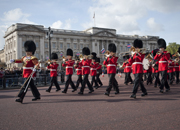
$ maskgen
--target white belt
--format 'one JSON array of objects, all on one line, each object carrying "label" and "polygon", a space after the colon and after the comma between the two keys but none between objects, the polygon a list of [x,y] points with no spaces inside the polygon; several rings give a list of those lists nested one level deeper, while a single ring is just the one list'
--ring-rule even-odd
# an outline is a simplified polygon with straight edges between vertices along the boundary
[{"label": "white belt", "polygon": [[159,63],[167,63],[167,61],[159,61]]},{"label": "white belt", "polygon": [[98,69],[91,68],[91,70],[96,70]]},{"label": "white belt", "polygon": [[90,69],[90,66],[81,66],[84,67],[89,67]]},{"label": "white belt", "polygon": [[56,69],[50,69],[50,71],[56,71]]},{"label": "white belt", "polygon": [[75,69],[78,70],[83,70],[81,69]]},{"label": "white belt", "polygon": [[131,68],[131,66],[127,66],[124,68]]},{"label": "white belt", "polygon": [[29,69],[33,70],[33,67],[23,67],[23,69]]},{"label": "white belt", "polygon": [[72,66],[68,66],[65,68],[74,68]]},{"label": "white belt", "polygon": [[142,62],[135,62],[132,64],[142,64]]},{"label": "white belt", "polygon": [[175,66],[173,67],[178,67],[179,69],[179,66]]},{"label": "white belt", "polygon": [[115,67],[117,66],[113,64],[109,64],[106,66],[115,66]]}]

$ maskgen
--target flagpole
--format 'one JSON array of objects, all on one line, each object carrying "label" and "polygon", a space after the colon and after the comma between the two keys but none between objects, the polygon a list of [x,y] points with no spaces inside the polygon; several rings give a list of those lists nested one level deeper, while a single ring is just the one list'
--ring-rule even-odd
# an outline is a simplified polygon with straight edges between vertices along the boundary
[{"label": "flagpole", "polygon": [[93,15],[94,21],[94,27],[96,27],[95,20],[95,11],[94,13],[94,17]]}]

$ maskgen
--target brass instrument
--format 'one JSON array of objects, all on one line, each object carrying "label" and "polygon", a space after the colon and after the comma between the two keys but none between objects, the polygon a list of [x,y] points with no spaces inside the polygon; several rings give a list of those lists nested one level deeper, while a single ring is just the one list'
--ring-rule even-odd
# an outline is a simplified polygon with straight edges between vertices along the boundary
[{"label": "brass instrument", "polygon": [[179,60],[180,55],[179,52],[177,52],[171,57],[176,57],[174,61],[177,62],[179,62],[180,58]]},{"label": "brass instrument", "polygon": [[152,61],[153,59],[152,55],[151,54],[150,52],[145,58]]},{"label": "brass instrument", "polygon": [[105,58],[108,58],[110,55],[110,51],[107,50],[104,55]]}]

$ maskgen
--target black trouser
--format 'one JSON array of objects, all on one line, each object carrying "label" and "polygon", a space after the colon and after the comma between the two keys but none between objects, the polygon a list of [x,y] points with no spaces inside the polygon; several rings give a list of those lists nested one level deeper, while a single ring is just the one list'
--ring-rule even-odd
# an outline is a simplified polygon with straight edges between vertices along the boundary
[{"label": "black trouser", "polygon": [[82,75],[78,75],[78,78],[76,84],[76,89],[77,87],[78,89],[80,82],[82,87]]},{"label": "black trouser", "polygon": [[106,90],[109,94],[111,90],[113,86],[114,86],[114,87],[117,93],[118,92],[119,92],[118,84],[115,78],[115,75],[117,74],[113,73],[112,74],[108,74],[109,78],[109,85]]},{"label": "black trouser", "polygon": [[57,90],[61,90],[60,89],[59,85],[57,81],[57,76],[55,77],[51,77],[51,83],[49,88],[48,89],[50,92],[53,84],[54,82],[55,85]]},{"label": "black trouser", "polygon": [[159,87],[161,85],[159,77],[159,72],[155,73],[154,72],[155,80],[154,85],[156,88],[158,83]]},{"label": "black trouser", "polygon": [[171,85],[172,83],[173,85],[173,71],[172,73],[168,73],[168,79]]},{"label": "black trouser", "polygon": [[144,81],[148,80],[147,79],[147,73],[143,73],[144,77]]},{"label": "black trouser", "polygon": [[151,78],[152,72],[148,72],[150,73],[147,73],[147,77],[148,75],[147,80],[147,84],[150,83],[152,83],[152,76]]},{"label": "black trouser", "polygon": [[147,92],[145,87],[144,86],[142,79],[143,73],[137,73],[139,74],[134,74],[135,78],[134,82],[133,91],[132,93],[135,94],[137,93],[139,85],[140,85],[141,89],[142,92],[145,93]]},{"label": "black trouser", "polygon": [[97,82],[95,78],[97,76],[92,76],[91,85],[93,88],[93,83],[95,83],[95,86],[98,87],[98,86]]},{"label": "black trouser", "polygon": [[162,77],[161,80],[161,84],[160,89],[163,90],[164,89],[164,85],[166,89],[170,89],[170,87],[167,81],[167,70],[164,71],[160,71]]},{"label": "black trouser", "polygon": [[176,81],[177,85],[179,82],[179,71],[175,71]]},{"label": "black trouser", "polygon": [[130,72],[125,72],[125,82],[123,83],[126,83],[133,82],[130,74],[132,73]]},{"label": "black trouser", "polygon": [[65,88],[64,91],[67,92],[69,85],[70,84],[73,90],[76,90],[76,88],[73,82],[72,81],[72,75],[67,75],[67,79],[65,84]]},{"label": "black trouser", "polygon": [[98,83],[101,85],[103,85],[99,77],[100,77],[100,74],[97,74],[96,77],[97,84]]},{"label": "black trouser", "polygon": [[[37,88],[34,84],[34,80],[32,79],[31,78],[30,83],[29,80],[27,81],[21,89],[18,95],[18,97],[19,97],[23,100],[27,92],[28,88],[26,88],[26,86],[29,87],[30,86],[33,96],[37,98],[40,97],[40,94]],[[28,82],[29,82],[29,86],[27,86]],[[27,79],[28,78],[25,78],[25,82]],[[26,90],[24,93],[25,88]]]},{"label": "black trouser", "polygon": [[90,83],[88,79],[88,75],[90,74],[85,74],[84,76],[83,74],[83,79],[82,86],[80,90],[80,92],[84,92],[85,86],[87,84],[90,91],[93,91],[93,88]]}]

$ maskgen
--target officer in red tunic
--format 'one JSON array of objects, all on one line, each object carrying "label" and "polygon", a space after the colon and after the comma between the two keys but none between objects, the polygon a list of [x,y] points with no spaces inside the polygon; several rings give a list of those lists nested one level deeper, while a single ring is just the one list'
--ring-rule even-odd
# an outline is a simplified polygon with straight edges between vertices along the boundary
[{"label": "officer in red tunic", "polygon": [[[36,46],[34,42],[32,41],[26,41],[24,44],[24,48],[26,52],[26,56],[22,57],[22,59],[18,59],[14,60],[15,59],[10,60],[11,64],[12,62],[19,63],[24,63],[23,68],[23,78],[27,79],[31,74],[34,70],[35,73],[36,69],[34,68],[38,67],[38,59],[34,56],[33,56],[35,52],[36,48]],[[32,101],[36,101],[36,100],[40,99],[40,94],[37,88],[34,84],[34,82],[33,78],[30,78],[32,79],[29,79],[21,89],[18,95],[19,99],[16,99],[16,102],[18,102],[22,103],[27,91],[25,91],[27,84],[29,81],[29,85],[31,89],[32,93],[35,98],[32,99]],[[35,76],[35,74],[32,76],[33,77]]]},{"label": "officer in red tunic", "polygon": [[56,53],[52,53],[51,56],[52,62],[48,63],[47,69],[50,69],[50,73],[51,81],[50,87],[46,90],[46,92],[50,92],[53,84],[54,83],[56,87],[56,92],[60,90],[61,90],[59,85],[57,81],[57,69],[59,65],[60,64],[57,64],[56,60],[58,59],[58,55]]},{"label": "officer in red tunic", "polygon": [[90,55],[90,51],[89,48],[85,47],[82,49],[83,56],[84,54],[84,58],[81,62],[82,68],[83,79],[82,86],[79,93],[77,94],[83,95],[84,89],[85,89],[85,85],[87,84],[90,91],[88,92],[90,93],[94,92],[94,90],[90,83],[88,79],[88,77],[90,73],[90,65],[92,61],[92,60],[88,58],[88,55]]},{"label": "officer in red tunic", "polygon": [[157,63],[159,63],[158,66],[158,70],[161,74],[162,77],[161,80],[160,92],[163,93],[164,87],[165,85],[166,91],[167,93],[170,89],[170,87],[167,81],[167,75],[168,65],[168,61],[170,58],[170,52],[169,54],[166,50],[165,52],[166,47],[166,43],[164,39],[160,39],[157,41],[159,49],[159,54],[158,52],[154,58],[154,60],[160,61]]},{"label": "officer in red tunic", "polygon": [[116,78],[115,80],[116,70],[116,69],[118,57],[115,56],[116,50],[116,45],[114,43],[110,43],[108,47],[108,51],[110,52],[110,56],[106,58],[108,59],[104,60],[103,64],[106,65],[107,65],[107,73],[109,77],[109,86],[107,88],[105,93],[104,94],[108,96],[109,96],[111,90],[114,84],[114,86],[116,91],[115,94],[119,94],[119,89],[116,83],[115,82]]},{"label": "officer in red tunic", "polygon": [[[97,65],[98,63],[97,71],[96,80],[99,85],[98,84],[98,88],[102,86],[103,85],[100,79],[101,78],[99,78],[102,73],[102,65],[100,63],[100,58],[97,57],[96,60]],[[97,88],[96,87],[96,89],[97,89]]]},{"label": "officer in red tunic", "polygon": [[132,95],[129,97],[134,98],[136,98],[136,94],[138,90],[139,84],[141,88],[141,91],[144,93],[140,95],[143,96],[147,95],[147,93],[146,88],[145,88],[142,80],[143,72],[143,67],[142,62],[145,56],[145,54],[143,54],[139,51],[140,50],[138,49],[143,47],[143,42],[139,39],[135,39],[133,43],[133,45],[135,48],[135,52],[133,56],[132,55],[130,59],[129,57],[129,63],[132,64],[133,73],[135,77],[133,89]]},{"label": "officer in red tunic", "polygon": [[78,78],[76,84],[76,89],[78,89],[80,82],[82,87],[82,64],[80,62],[79,56],[76,56],[75,59],[76,59],[74,67],[76,70]]},{"label": "officer in red tunic", "polygon": [[[156,66],[152,67],[152,73],[154,73],[155,80],[154,83],[154,87],[156,88],[158,84],[160,86],[161,85],[159,77],[158,65],[158,61],[157,61],[153,64]],[[155,49],[151,52],[153,56],[154,57],[159,50],[160,49]]]},{"label": "officer in red tunic", "polygon": [[176,58],[174,62],[174,66],[173,71],[175,75],[176,79],[176,84],[180,83],[179,82],[179,60]]},{"label": "officer in red tunic", "polygon": [[[97,88],[99,87],[95,78],[97,74],[97,70],[98,64],[96,62],[96,57],[97,59],[96,55],[98,55],[94,52],[90,53],[92,54],[92,61],[90,65],[91,68],[90,73],[91,77],[92,75],[91,85],[92,87]],[[95,83],[95,86],[92,85]]]},{"label": "officer in red tunic", "polygon": [[73,82],[72,81],[73,67],[73,66],[75,62],[73,59],[72,61],[73,53],[72,49],[68,48],[70,49],[67,49],[67,54],[66,52],[67,58],[68,59],[64,62],[63,62],[62,66],[65,67],[66,67],[66,73],[67,79],[65,85],[65,89],[61,92],[63,93],[67,93],[67,92],[69,85],[70,84],[73,90],[71,91],[74,92],[77,90]]},{"label": "officer in red tunic", "polygon": [[170,56],[171,57],[168,61],[168,68],[167,72],[168,74],[168,78],[170,85],[173,84],[173,75],[174,61],[171,59],[172,57],[171,53]]},{"label": "officer in red tunic", "polygon": [[129,53],[126,53],[123,57],[124,61],[125,61],[122,66],[124,69],[125,76],[125,80],[124,84],[127,85],[128,85],[128,84],[130,81],[132,85],[133,84],[132,77],[131,79],[131,74],[132,70],[131,69],[131,65],[128,61],[129,57],[130,59]]}]

